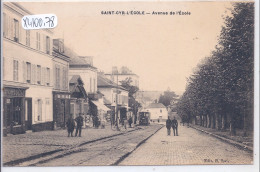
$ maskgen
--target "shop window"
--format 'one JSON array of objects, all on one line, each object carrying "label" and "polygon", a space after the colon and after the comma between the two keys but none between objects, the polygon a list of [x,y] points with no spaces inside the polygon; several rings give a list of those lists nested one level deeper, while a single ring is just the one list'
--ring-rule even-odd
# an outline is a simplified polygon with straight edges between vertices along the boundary
[{"label": "shop window", "polygon": [[27,83],[31,83],[31,63],[27,62],[26,63],[26,79]]},{"label": "shop window", "polygon": [[13,117],[13,125],[20,125],[21,123],[21,110],[22,112],[21,105],[21,98],[14,98],[13,101],[13,106],[14,110]]},{"label": "shop window", "polygon": [[18,61],[17,60],[13,60],[13,79],[14,81],[18,81]]},{"label": "shop window", "polygon": [[41,84],[41,66],[39,65],[37,65],[37,84]]}]

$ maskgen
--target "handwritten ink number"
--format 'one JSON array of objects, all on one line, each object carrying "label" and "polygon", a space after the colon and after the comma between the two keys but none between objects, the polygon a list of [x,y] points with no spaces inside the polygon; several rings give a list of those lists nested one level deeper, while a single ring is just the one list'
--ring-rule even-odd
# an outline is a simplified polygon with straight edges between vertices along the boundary
[{"label": "handwritten ink number", "polygon": [[51,17],[45,17],[45,19],[49,21],[45,22],[49,24],[49,27],[54,27],[54,21],[55,17],[53,16]]}]

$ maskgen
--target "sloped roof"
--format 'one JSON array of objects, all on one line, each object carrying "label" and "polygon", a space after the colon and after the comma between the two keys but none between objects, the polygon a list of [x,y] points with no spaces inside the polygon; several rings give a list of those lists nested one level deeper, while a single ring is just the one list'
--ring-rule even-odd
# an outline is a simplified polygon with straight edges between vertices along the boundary
[{"label": "sloped roof", "polygon": [[128,91],[123,87],[116,84],[116,83],[109,79],[104,76],[103,76],[100,74],[98,74],[97,79],[97,86],[99,87],[103,87],[118,88],[124,90]]},{"label": "sloped roof", "polygon": [[167,108],[161,103],[152,103],[150,104],[149,104],[147,108]]},{"label": "sloped roof", "polygon": [[78,82],[80,79],[83,85],[83,82],[80,76],[81,75],[73,75],[69,82],[70,84],[74,84],[78,83]]}]

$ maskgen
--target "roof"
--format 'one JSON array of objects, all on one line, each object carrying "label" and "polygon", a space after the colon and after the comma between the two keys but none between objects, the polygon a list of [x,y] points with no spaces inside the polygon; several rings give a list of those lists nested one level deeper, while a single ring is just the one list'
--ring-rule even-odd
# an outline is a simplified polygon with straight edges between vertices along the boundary
[{"label": "roof", "polygon": [[71,84],[78,84],[79,80],[81,83],[79,84],[83,84],[83,82],[80,76],[81,75],[73,75],[69,82]]},{"label": "roof", "polygon": [[150,104],[149,104],[147,108],[167,108],[161,103],[152,103]]},{"label": "roof", "polygon": [[128,91],[124,88],[125,87],[120,86],[111,80],[107,78],[106,77],[101,75],[102,74],[98,74],[97,79],[97,86],[100,87],[105,87],[114,88],[118,88],[124,90]]},{"label": "roof", "polygon": [[89,56],[80,56],[72,50],[64,45],[64,55],[68,56],[70,59],[69,66],[72,67],[83,67],[87,68],[98,69],[95,67],[91,64],[89,64],[91,63],[83,58],[87,57],[91,57]]}]

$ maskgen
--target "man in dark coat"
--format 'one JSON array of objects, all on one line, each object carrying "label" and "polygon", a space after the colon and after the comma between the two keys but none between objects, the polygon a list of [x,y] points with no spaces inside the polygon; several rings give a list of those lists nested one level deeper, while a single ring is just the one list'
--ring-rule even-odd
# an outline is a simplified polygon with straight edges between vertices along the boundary
[{"label": "man in dark coat", "polygon": [[67,121],[66,123],[68,134],[68,138],[69,136],[73,137],[73,133],[75,125],[74,119],[73,118],[71,113],[70,116]]},{"label": "man in dark coat", "polygon": [[76,137],[79,131],[79,137],[81,137],[81,132],[83,124],[83,118],[80,113],[79,115],[75,120],[77,124],[75,136]]},{"label": "man in dark coat", "polygon": [[177,137],[178,135],[178,122],[174,116],[174,119],[172,121],[172,126],[174,135],[175,137],[175,133]]},{"label": "man in dark coat", "polygon": [[168,135],[172,134],[171,133],[171,130],[172,122],[169,117],[168,115],[168,118],[166,122],[167,134]]}]

